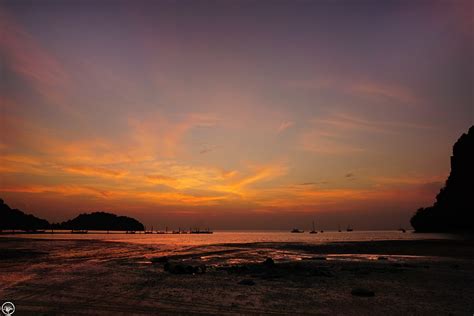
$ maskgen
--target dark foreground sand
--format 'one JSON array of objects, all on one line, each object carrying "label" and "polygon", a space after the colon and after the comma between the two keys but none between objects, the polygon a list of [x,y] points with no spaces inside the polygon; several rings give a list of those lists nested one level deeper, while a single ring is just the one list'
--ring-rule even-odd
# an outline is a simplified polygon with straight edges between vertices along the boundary
[{"label": "dark foreground sand", "polygon": [[[164,247],[99,241],[44,240],[0,238],[0,301],[13,301],[17,307],[14,315],[59,315],[63,314],[84,315],[137,315],[144,314],[177,315],[211,314],[222,315],[280,315],[285,314],[310,315],[420,315],[474,315],[474,241],[392,241],[335,243],[320,245],[277,243],[238,244],[197,247],[185,247],[178,250]],[[164,264],[159,256],[168,255],[172,268],[181,263],[184,267],[206,265],[206,273],[175,274],[164,271]],[[362,288],[375,292],[373,297],[361,297],[350,294],[354,288]],[[275,265],[260,263],[267,257],[274,257]]]}]

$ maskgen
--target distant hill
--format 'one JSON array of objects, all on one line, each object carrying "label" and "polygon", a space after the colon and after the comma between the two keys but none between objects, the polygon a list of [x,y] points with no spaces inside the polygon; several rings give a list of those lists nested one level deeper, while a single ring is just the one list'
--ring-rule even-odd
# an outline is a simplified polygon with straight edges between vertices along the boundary
[{"label": "distant hill", "polygon": [[67,221],[60,224],[58,228],[63,229],[92,230],[109,230],[132,231],[144,231],[144,225],[135,219],[129,217],[123,216],[118,216],[114,214],[103,212],[95,212],[88,214],[81,214],[75,218]]},{"label": "distant hill", "polygon": [[418,209],[418,210],[411,220],[412,225],[417,232],[470,232],[474,233],[474,126],[471,126],[467,134],[463,134],[453,146],[453,154],[451,157],[451,171],[444,188],[442,188],[436,197],[436,201],[433,206]]},{"label": "distant hill", "polygon": [[12,209],[0,198],[0,230],[10,229],[21,230],[25,230],[27,231],[41,229],[46,229],[50,227],[50,223],[46,220],[38,218],[32,215],[27,214],[17,209]]},{"label": "distant hill", "polygon": [[118,216],[114,214],[102,212],[96,212],[88,214],[81,214],[75,218],[64,222],[60,224],[51,224],[46,220],[38,218],[32,215],[26,214],[20,210],[16,209],[12,209],[0,198],[0,230],[20,230],[29,231],[52,228],[57,229],[97,230],[144,231],[144,225],[138,221],[136,219],[124,216]]}]

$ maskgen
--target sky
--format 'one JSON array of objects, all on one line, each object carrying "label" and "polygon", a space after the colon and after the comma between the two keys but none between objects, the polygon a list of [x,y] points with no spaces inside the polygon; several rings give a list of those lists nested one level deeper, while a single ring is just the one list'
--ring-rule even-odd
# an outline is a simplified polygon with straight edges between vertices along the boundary
[{"label": "sky", "polygon": [[449,173],[452,145],[474,122],[474,6],[472,1],[362,1],[323,0],[305,1],[253,0],[177,1],[0,0],[0,196],[7,204],[57,223],[85,212],[106,211],[135,217],[149,227],[209,226],[214,229],[272,229],[309,228],[313,219],[324,230],[350,225],[357,229],[391,229],[406,226],[415,209],[432,204]]}]

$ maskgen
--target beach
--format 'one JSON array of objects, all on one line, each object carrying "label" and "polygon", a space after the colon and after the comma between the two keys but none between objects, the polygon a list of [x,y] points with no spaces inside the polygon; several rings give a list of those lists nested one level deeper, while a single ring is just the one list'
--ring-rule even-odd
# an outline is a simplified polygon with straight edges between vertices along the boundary
[{"label": "beach", "polygon": [[17,305],[15,315],[59,315],[63,314],[126,315],[154,314],[167,315],[185,314],[190,315],[274,315],[297,314],[319,315],[404,314],[432,314],[470,315],[474,310],[474,242],[467,240],[406,240],[333,242],[320,244],[272,242],[195,245],[171,248],[161,245],[156,245],[98,240],[38,239],[3,237],[0,241],[2,252],[0,263],[0,297]]}]

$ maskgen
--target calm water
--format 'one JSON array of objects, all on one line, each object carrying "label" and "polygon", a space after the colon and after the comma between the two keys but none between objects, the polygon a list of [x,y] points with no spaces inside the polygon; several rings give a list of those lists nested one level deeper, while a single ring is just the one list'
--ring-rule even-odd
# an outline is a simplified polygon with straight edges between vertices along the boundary
[{"label": "calm water", "polygon": [[[445,234],[416,234],[409,231],[405,233],[398,231],[361,231],[345,232],[329,231],[315,234],[274,231],[219,231],[212,234],[148,234],[102,233],[72,234],[68,232],[51,234],[11,235],[1,235],[1,237],[11,237],[37,240],[36,247],[49,253],[48,261],[44,263],[47,267],[55,257],[58,262],[90,262],[124,260],[141,264],[151,264],[151,258],[163,256],[177,256],[184,260],[196,260],[209,266],[229,265],[261,262],[269,257],[277,261],[286,261],[303,260],[314,256],[312,252],[290,245],[299,243],[320,244],[335,242],[391,240],[451,239],[457,237]],[[349,249],[333,254],[325,254],[326,260],[377,260],[378,254],[373,252],[365,254],[353,253]],[[383,254],[392,261],[418,260],[421,256],[401,256]],[[92,240],[113,241],[117,243],[74,243],[78,240]],[[282,248],[279,243],[287,243]]]},{"label": "calm water", "polygon": [[403,233],[399,231],[361,231],[345,232],[329,231],[322,233],[312,234],[306,233],[294,233],[278,231],[223,231],[212,234],[148,234],[138,233],[134,234],[112,233],[108,234],[104,233],[96,233],[90,232],[86,234],[74,234],[66,233],[22,235],[21,234],[1,236],[12,236],[21,238],[62,239],[74,240],[79,239],[91,239],[133,243],[155,245],[173,245],[192,246],[217,244],[236,243],[273,242],[288,242],[321,243],[345,241],[399,240],[442,239],[454,239],[454,236],[446,234],[417,234],[410,231]]}]

